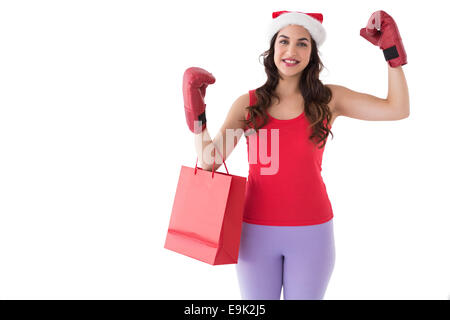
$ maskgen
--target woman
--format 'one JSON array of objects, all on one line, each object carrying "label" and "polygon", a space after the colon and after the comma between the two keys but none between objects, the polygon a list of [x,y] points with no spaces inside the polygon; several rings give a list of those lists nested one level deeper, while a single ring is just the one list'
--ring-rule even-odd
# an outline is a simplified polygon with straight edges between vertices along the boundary
[{"label": "woman", "polygon": [[[334,121],[339,115],[364,120],[400,120],[409,116],[409,98],[407,84],[401,66],[407,63],[402,41],[394,20],[385,11],[377,11],[370,18],[366,27],[361,29],[360,35],[382,49],[388,65],[388,77],[389,89],[387,98],[383,99],[367,94],[356,92],[339,85],[324,85],[319,79],[319,74],[323,67],[317,51],[326,38],[321,14],[281,11],[272,13],[273,20],[269,29],[270,49],[264,53],[264,65],[268,79],[264,85],[241,96],[234,102],[218,135],[212,142],[206,127],[204,96],[207,85],[214,83],[215,79],[211,74],[201,68],[190,68],[185,73],[183,89],[187,122],[195,137],[197,153],[204,170],[217,170],[223,162],[222,154],[226,160],[246,129],[249,158],[249,172],[239,257],[236,267],[242,299],[279,299],[283,287],[284,299],[322,299],[324,295],[333,270],[335,258],[332,209],[321,174],[321,166],[324,147]],[[271,150],[271,164],[262,161],[262,148]],[[265,170],[275,162],[274,170]],[[216,155],[211,157],[211,150],[217,150]],[[258,156],[253,158],[255,150]]]}]

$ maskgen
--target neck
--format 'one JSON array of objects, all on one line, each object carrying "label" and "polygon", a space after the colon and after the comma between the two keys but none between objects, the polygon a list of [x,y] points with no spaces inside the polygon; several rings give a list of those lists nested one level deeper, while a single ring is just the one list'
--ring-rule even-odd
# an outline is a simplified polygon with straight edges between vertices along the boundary
[{"label": "neck", "polygon": [[298,85],[300,77],[300,73],[299,75],[292,77],[284,77],[284,80],[280,75],[280,78],[277,86],[275,90],[276,94],[281,98],[286,97],[290,97],[295,96],[301,94],[301,92]]}]

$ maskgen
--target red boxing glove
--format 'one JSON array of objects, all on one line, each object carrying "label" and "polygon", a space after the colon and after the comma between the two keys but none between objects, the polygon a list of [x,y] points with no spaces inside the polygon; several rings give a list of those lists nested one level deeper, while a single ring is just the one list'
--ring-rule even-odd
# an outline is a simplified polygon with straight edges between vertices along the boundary
[{"label": "red boxing glove", "polygon": [[373,13],[368,22],[366,27],[360,30],[360,35],[373,44],[379,46],[383,51],[386,60],[392,68],[407,64],[407,57],[397,25],[391,16],[385,12],[380,10]]},{"label": "red boxing glove", "polygon": [[[214,83],[215,79],[212,74],[201,68],[191,67],[186,70],[183,77],[183,92],[184,104],[186,119],[189,128],[192,132],[197,134],[202,132],[206,127],[206,120],[205,111],[206,105],[204,101],[207,86]],[[202,123],[195,123],[195,121],[199,121]]]}]

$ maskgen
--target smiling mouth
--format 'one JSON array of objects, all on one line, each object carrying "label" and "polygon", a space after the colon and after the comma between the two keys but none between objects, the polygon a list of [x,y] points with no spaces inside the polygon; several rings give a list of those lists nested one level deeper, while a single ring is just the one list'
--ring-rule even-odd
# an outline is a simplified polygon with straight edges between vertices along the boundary
[{"label": "smiling mouth", "polygon": [[285,60],[281,60],[283,61],[285,65],[290,66],[294,66],[298,64],[300,63],[297,61],[295,63],[289,62]]}]

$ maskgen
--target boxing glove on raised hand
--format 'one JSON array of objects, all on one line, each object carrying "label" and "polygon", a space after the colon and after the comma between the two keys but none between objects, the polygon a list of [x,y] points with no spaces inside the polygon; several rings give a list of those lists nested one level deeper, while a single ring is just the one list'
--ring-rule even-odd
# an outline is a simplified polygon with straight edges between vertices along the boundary
[{"label": "boxing glove on raised hand", "polygon": [[206,127],[206,116],[205,111],[206,105],[204,101],[207,86],[214,83],[215,79],[213,75],[204,69],[196,67],[187,68],[183,77],[183,92],[184,104],[186,119],[189,128],[192,132],[197,134],[202,132]]},{"label": "boxing glove on raised hand", "polygon": [[372,14],[368,22],[366,27],[360,30],[360,35],[373,44],[380,47],[383,51],[386,60],[392,68],[407,64],[407,57],[397,25],[392,17],[384,11],[380,10]]}]

